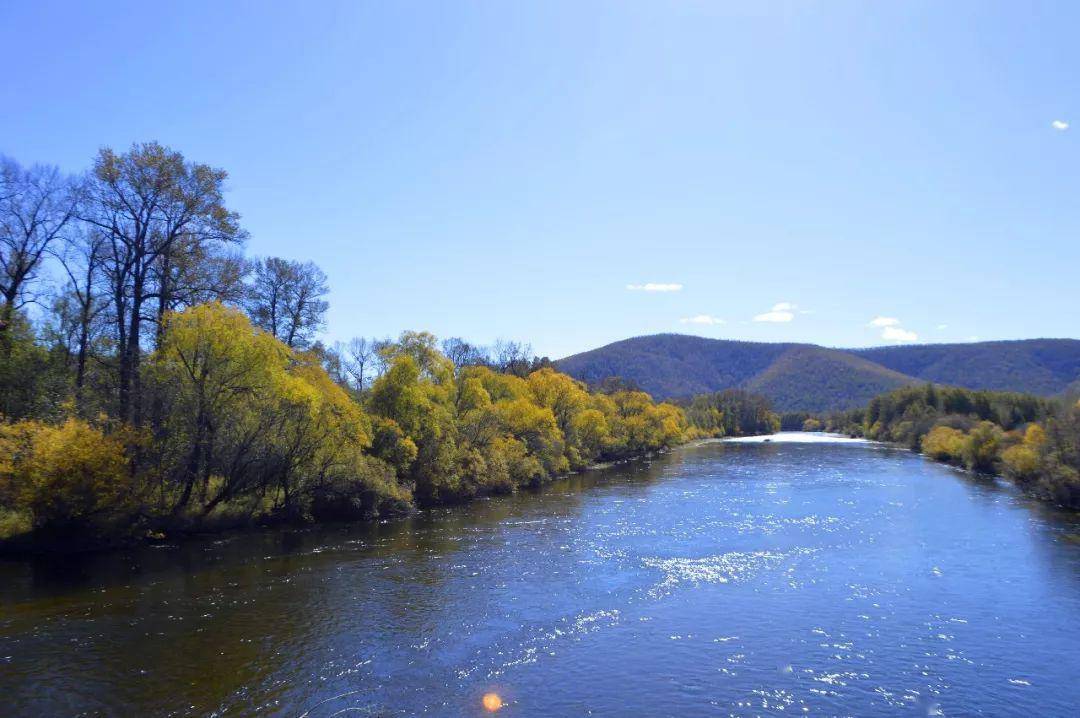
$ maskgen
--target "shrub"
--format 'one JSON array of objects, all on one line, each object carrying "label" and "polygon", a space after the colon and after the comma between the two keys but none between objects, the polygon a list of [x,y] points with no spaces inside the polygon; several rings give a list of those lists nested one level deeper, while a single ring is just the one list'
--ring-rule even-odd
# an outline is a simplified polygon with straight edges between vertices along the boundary
[{"label": "shrub", "polygon": [[963,431],[946,426],[937,426],[924,436],[921,443],[922,453],[936,460],[958,463],[962,460],[966,437]]},{"label": "shrub", "polygon": [[1035,479],[1042,471],[1041,451],[1046,442],[1046,432],[1039,424],[1033,424],[1028,427],[1021,443],[1009,447],[1002,452],[1001,457],[1004,473],[1010,478],[1022,483],[1027,483]]},{"label": "shrub", "polygon": [[1023,444],[1017,444],[1005,450],[1000,457],[1005,475],[1020,482],[1026,482],[1034,478],[1039,472],[1041,463],[1037,450]]},{"label": "shrub", "polygon": [[996,469],[1003,437],[1003,431],[995,424],[989,421],[982,421],[974,427],[965,440],[962,453],[964,464],[969,470],[991,473]]},{"label": "shrub", "polygon": [[408,490],[398,485],[394,468],[375,457],[363,455],[356,451],[351,461],[342,463],[315,485],[312,491],[311,513],[316,520],[349,520],[371,518],[386,512],[399,513],[407,509],[412,499]]},{"label": "shrub", "polygon": [[30,511],[14,509],[0,509],[0,541],[10,539],[30,532],[33,528],[32,521],[33,517]]},{"label": "shrub", "polygon": [[129,513],[136,505],[133,479],[123,440],[117,435],[110,435],[80,419],[70,418],[61,424],[52,425],[30,420],[0,426],[0,498],[10,508],[5,519],[6,531],[29,525],[34,529],[65,529],[73,525]]}]

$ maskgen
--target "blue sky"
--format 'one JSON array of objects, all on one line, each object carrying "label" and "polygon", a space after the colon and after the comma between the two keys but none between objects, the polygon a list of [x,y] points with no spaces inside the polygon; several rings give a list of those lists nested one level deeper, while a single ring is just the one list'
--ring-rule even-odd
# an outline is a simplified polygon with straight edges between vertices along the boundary
[{"label": "blue sky", "polygon": [[538,353],[556,357],[634,335],[667,332],[767,341],[810,341],[834,346],[1080,335],[1080,3],[977,2],[554,2],[68,3],[8,0],[0,5],[0,42],[7,64],[0,87],[0,151],[19,160],[85,170],[98,148],[154,139],[230,172],[229,202],[251,234],[248,253],[314,260],[328,272],[332,289],[328,340],[422,329],[485,343],[499,337],[530,341]]}]

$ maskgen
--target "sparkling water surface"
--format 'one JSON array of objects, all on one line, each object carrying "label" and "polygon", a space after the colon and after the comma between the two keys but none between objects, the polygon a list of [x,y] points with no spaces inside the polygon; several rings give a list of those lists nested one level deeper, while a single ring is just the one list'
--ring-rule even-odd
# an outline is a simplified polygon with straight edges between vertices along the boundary
[{"label": "sparkling water surface", "polygon": [[865,443],[782,436],[770,440],[710,443],[556,482],[541,492],[491,499],[388,523],[249,533],[71,559],[0,562],[0,716],[116,715],[463,716],[483,714],[481,696],[494,691],[503,699],[502,716],[679,716],[832,715],[855,716],[1075,716],[1080,711],[1080,517],[1031,502],[999,482],[964,474],[901,450]]}]

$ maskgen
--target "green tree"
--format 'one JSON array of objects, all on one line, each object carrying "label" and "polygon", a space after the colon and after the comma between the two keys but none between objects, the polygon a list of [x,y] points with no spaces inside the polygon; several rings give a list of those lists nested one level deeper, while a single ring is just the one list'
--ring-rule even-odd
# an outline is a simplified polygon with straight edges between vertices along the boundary
[{"label": "green tree", "polygon": [[962,454],[964,465],[969,469],[984,472],[993,472],[997,467],[1003,436],[1002,429],[990,421],[982,421],[977,424],[968,435],[963,445]]}]

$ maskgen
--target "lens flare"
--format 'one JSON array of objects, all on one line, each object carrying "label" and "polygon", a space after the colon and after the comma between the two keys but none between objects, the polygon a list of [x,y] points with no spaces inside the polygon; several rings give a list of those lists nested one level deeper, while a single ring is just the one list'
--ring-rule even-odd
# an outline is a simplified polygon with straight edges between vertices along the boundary
[{"label": "lens flare", "polygon": [[483,696],[482,703],[485,709],[490,712],[494,712],[497,711],[503,707],[503,703],[501,697],[497,694],[493,692],[489,692]]}]

